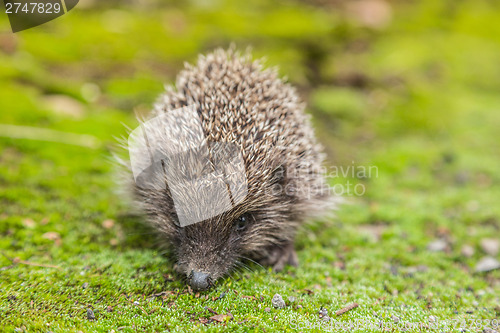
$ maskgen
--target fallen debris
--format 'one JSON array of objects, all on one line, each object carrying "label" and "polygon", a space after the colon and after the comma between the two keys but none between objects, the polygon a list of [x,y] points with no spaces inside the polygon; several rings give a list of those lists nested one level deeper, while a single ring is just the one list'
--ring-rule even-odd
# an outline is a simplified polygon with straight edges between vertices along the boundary
[{"label": "fallen debris", "polygon": [[353,303],[341,309],[336,311],[335,314],[338,316],[343,314],[359,306],[359,304],[357,303]]},{"label": "fallen debris", "polygon": [[319,318],[323,321],[327,322],[331,320],[331,319],[328,315],[328,309],[321,307],[318,313],[319,314]]},{"label": "fallen debris", "polygon": [[442,239],[438,239],[431,242],[427,245],[427,250],[431,251],[432,252],[443,252],[447,250],[448,249],[448,245],[446,241]]},{"label": "fallen debris", "polygon": [[167,296],[174,295],[177,293],[173,291],[161,291],[163,292],[153,294],[149,296],[148,297],[148,298],[155,297],[161,297],[165,298]]},{"label": "fallen debris", "polygon": [[491,271],[496,269],[500,269],[500,263],[499,261],[492,257],[483,257],[477,264],[475,268],[476,273],[477,272],[486,272]]},{"label": "fallen debris", "polygon": [[96,318],[94,313],[92,309],[88,308],[87,309],[87,318],[90,320],[95,320]]},{"label": "fallen debris", "polygon": [[222,292],[220,296],[214,297],[212,297],[212,301],[216,301],[216,300],[224,298],[226,296],[226,292]]},{"label": "fallen debris", "polygon": [[23,260],[17,257],[15,258],[11,258],[4,254],[6,253],[1,252],[2,255],[10,261],[12,262],[12,265],[0,268],[0,272],[1,271],[14,267],[17,264],[22,264],[32,266],[61,269],[59,266],[47,264],[41,264]]},{"label": "fallen debris", "polygon": [[472,246],[468,245],[464,245],[461,250],[461,254],[466,257],[469,258],[473,256],[475,252],[474,248]]},{"label": "fallen debris", "polygon": [[110,229],[113,228],[114,224],[115,224],[114,220],[110,219],[107,219],[102,222],[102,226],[106,229]]},{"label": "fallen debris", "polygon": [[22,222],[23,226],[24,226],[29,229],[32,229],[36,227],[36,223],[33,219],[29,218],[25,218],[27,219],[23,219]]},{"label": "fallen debris", "polygon": [[206,310],[215,315],[219,315],[218,314],[216,311],[209,307],[205,307],[205,311]]},{"label": "fallen debris", "polygon": [[243,298],[252,300],[256,300],[258,299],[254,296],[242,295],[241,298]]},{"label": "fallen debris", "polygon": [[489,238],[485,238],[481,240],[480,245],[483,251],[487,254],[491,256],[496,256],[498,253],[500,249],[500,243],[498,239]]},{"label": "fallen debris", "polygon": [[227,313],[229,314],[221,314],[215,315],[209,318],[211,319],[218,322],[224,322],[233,319],[233,317],[231,313]]},{"label": "fallen debris", "polygon": [[274,307],[278,309],[282,309],[286,307],[286,306],[285,302],[280,294],[275,294],[272,299],[272,303],[273,307]]}]

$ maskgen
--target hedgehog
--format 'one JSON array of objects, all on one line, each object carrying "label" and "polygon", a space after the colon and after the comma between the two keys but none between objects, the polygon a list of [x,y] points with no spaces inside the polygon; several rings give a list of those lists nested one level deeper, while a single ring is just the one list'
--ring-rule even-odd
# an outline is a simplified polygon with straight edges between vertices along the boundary
[{"label": "hedgehog", "polygon": [[153,110],[143,118],[135,136],[131,134],[128,141],[130,160],[135,160],[135,169],[143,172],[138,176],[132,176],[134,167],[127,163],[128,191],[161,241],[171,249],[175,262],[174,269],[187,279],[188,284],[195,290],[205,290],[248,260],[271,267],[279,272],[287,265],[298,266],[298,260],[294,247],[294,240],[299,228],[305,221],[321,215],[335,207],[337,201],[331,193],[322,164],[325,158],[322,147],[316,140],[310,117],[304,110],[306,105],[299,99],[297,91],[280,77],[276,68],[265,68],[262,60],[253,60],[249,52],[241,54],[232,48],[228,50],[219,49],[205,56],[200,55],[195,65],[187,64],[177,77],[175,87],[167,87],[154,105]]}]

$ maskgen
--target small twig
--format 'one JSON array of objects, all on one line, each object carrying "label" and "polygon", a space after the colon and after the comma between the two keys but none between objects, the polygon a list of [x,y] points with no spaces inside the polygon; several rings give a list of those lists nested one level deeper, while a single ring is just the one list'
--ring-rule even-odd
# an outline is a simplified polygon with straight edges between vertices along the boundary
[{"label": "small twig", "polygon": [[206,311],[207,310],[214,315],[218,315],[218,313],[216,311],[209,307],[205,307]]},{"label": "small twig", "polygon": [[21,259],[17,257],[15,258],[11,258],[7,256],[4,252],[1,252],[2,255],[10,261],[12,262],[12,265],[7,266],[0,268],[0,272],[1,271],[14,267],[17,264],[22,264],[32,266],[61,269],[59,266],[47,264],[43,264],[22,260]]},{"label": "small twig", "polygon": [[166,298],[166,296],[173,295],[177,294],[173,291],[163,291],[159,293],[155,293],[148,296],[148,298],[152,298],[161,297]]},{"label": "small twig", "polygon": [[338,316],[343,314],[359,306],[359,304],[357,303],[353,303],[341,309],[336,311],[335,314]]}]

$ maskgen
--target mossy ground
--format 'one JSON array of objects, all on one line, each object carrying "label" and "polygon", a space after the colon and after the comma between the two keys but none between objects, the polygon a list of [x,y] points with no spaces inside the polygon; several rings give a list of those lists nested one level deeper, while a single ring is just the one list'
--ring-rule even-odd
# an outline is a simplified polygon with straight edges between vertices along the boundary
[{"label": "mossy ground", "polygon": [[[475,266],[485,255],[479,244],[484,238],[500,239],[500,94],[500,3],[485,0],[443,1],[426,0],[410,3],[391,1],[392,17],[385,27],[383,14],[373,28],[354,10],[342,11],[335,7],[322,7],[304,2],[255,1],[231,3],[224,1],[126,4],[86,2],[56,21],[13,35],[4,16],[0,25],[0,77],[0,123],[36,127],[96,137],[95,148],[67,144],[68,137],[56,134],[53,142],[21,138],[40,134],[27,128],[17,128],[15,135],[0,132],[0,326],[2,331],[102,332],[197,331],[309,331],[334,330],[334,323],[358,320],[371,325],[421,324],[433,331],[464,331],[479,332],[500,316],[500,270],[476,274]],[[337,177],[333,184],[362,184],[367,191],[361,196],[348,196],[349,204],[343,205],[331,221],[310,223],[299,235],[297,245],[301,266],[276,274],[255,265],[219,282],[216,288],[203,294],[190,293],[183,282],[173,276],[172,263],[160,255],[151,235],[129,211],[115,190],[110,153],[117,137],[126,134],[123,124],[135,127],[134,112],[145,113],[167,82],[171,84],[184,61],[193,61],[197,54],[234,42],[240,49],[252,44],[255,56],[264,56],[295,84],[306,101],[329,157],[329,167],[375,166],[378,172],[370,177]],[[281,294],[289,305],[281,311],[273,308],[270,301],[275,293]],[[355,301],[360,306],[339,317],[333,312]],[[317,314],[322,307],[327,309],[332,320],[326,325]],[[428,245],[438,239],[445,245],[442,251],[429,251]],[[461,253],[465,244],[476,250],[470,257]],[[233,315],[219,321],[209,319],[215,313]],[[347,331],[380,331],[379,325]],[[92,309],[96,319],[89,320],[86,309]]]}]

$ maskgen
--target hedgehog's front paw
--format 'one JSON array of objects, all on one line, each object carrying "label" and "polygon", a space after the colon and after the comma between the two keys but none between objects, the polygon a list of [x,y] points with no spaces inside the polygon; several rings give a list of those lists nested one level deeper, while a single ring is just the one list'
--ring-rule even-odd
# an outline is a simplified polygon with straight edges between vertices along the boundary
[{"label": "hedgehog's front paw", "polygon": [[298,266],[298,258],[296,252],[295,252],[293,243],[290,243],[284,246],[276,246],[271,249],[269,257],[265,260],[265,264],[272,266],[273,270],[276,272],[282,271],[287,264],[295,267]]}]

